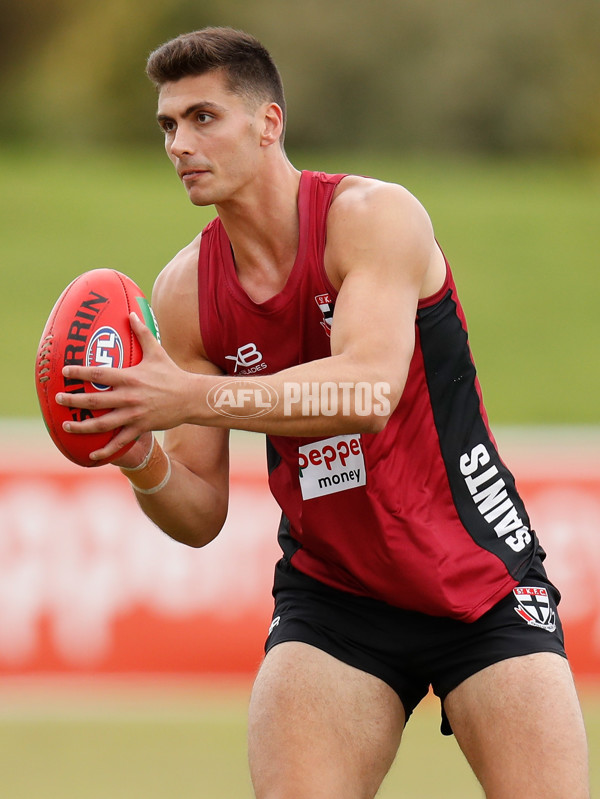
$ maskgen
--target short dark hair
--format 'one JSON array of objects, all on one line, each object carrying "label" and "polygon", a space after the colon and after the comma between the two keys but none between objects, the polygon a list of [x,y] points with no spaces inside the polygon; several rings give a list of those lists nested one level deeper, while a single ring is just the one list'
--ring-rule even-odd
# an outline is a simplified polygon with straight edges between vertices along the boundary
[{"label": "short dark hair", "polygon": [[285,123],[286,110],[283,86],[280,74],[269,52],[255,37],[242,31],[226,27],[208,27],[194,32],[183,34],[163,44],[149,55],[145,73],[158,89],[166,83],[221,69],[226,77],[228,87],[232,92],[259,102],[267,101],[277,103],[282,109]]}]

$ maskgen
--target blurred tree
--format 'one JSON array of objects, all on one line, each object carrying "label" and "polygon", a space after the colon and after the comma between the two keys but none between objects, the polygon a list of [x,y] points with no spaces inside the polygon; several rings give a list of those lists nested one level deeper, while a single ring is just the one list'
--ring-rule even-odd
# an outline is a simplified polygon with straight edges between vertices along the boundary
[{"label": "blurred tree", "polygon": [[152,89],[143,75],[146,53],[175,34],[210,24],[230,25],[251,31],[266,43],[282,70],[290,106],[289,141],[292,146],[363,146],[497,152],[559,152],[596,155],[600,150],[600,2],[596,0],[484,0],[375,0],[350,4],[345,0],[253,0],[203,0],[103,0],[5,0],[7,11],[3,19],[0,82],[4,96],[2,138],[73,143],[133,143],[152,137],[154,108]]}]

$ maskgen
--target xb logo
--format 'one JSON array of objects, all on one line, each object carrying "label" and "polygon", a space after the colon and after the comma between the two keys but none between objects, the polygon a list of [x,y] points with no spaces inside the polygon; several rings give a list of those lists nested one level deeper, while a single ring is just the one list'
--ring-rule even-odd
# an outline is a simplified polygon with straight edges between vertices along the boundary
[{"label": "xb logo", "polygon": [[[232,356],[225,356],[226,359],[235,361],[235,366],[234,373],[238,373],[239,368],[247,369],[260,363],[263,358],[262,353],[259,351],[254,343],[249,343],[238,348],[237,354]],[[255,372],[259,370],[251,370]]]}]

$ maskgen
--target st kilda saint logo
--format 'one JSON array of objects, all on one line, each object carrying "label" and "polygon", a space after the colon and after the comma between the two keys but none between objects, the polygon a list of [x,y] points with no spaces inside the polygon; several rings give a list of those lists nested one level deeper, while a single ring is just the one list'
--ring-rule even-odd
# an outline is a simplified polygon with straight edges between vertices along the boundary
[{"label": "st kilda saint logo", "polygon": [[[122,368],[124,356],[123,343],[118,333],[111,327],[106,326],[97,330],[92,337],[88,345],[86,353],[86,365],[92,367],[105,367]],[[110,386],[100,384],[92,383],[94,388],[101,391],[109,389]]]},{"label": "st kilda saint logo", "polygon": [[537,587],[518,587],[513,590],[513,594],[517,601],[517,606],[515,610],[519,616],[531,626],[542,628],[550,632],[554,632],[556,628],[556,618],[555,613],[550,604],[547,588]]},{"label": "st kilda saint logo", "polygon": [[328,293],[315,296],[315,300],[323,315],[323,318],[320,323],[329,338],[330,337],[333,318],[334,306],[334,301]]}]

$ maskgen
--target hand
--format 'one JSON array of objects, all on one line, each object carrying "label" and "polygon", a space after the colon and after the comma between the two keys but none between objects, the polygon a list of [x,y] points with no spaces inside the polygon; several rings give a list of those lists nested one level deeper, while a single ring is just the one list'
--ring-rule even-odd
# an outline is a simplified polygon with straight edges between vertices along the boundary
[{"label": "hand", "polygon": [[[68,407],[85,408],[92,411],[107,410],[103,415],[80,422],[65,422],[63,426],[66,431],[75,434],[101,433],[121,428],[105,447],[91,454],[92,461],[109,458],[125,445],[152,430],[163,430],[178,426],[185,420],[184,413],[191,375],[180,369],[172,360],[136,314],[132,313],[130,317],[131,326],[142,347],[143,356],[140,364],[124,369],[100,367],[65,366],[62,374],[68,378],[100,383],[111,386],[111,391],[75,394],[61,393],[56,395],[57,403]],[[124,457],[129,463],[119,461],[119,465],[131,465],[129,461],[135,458],[141,461],[139,452]]]},{"label": "hand", "polygon": [[153,444],[153,435],[150,431],[143,434],[135,441],[133,445],[125,454],[118,458],[111,460],[111,464],[120,467],[130,468],[135,468],[141,464],[149,454]]}]

